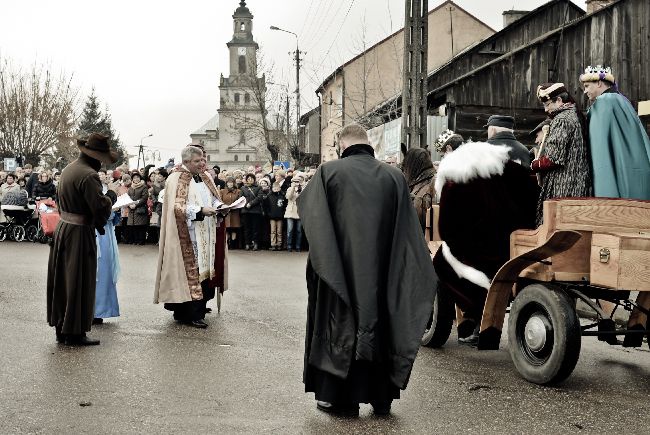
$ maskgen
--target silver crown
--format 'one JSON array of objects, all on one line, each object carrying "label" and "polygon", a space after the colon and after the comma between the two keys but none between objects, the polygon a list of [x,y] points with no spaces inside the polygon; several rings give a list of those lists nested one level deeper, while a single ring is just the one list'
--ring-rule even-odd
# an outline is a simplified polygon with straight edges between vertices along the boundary
[{"label": "silver crown", "polygon": [[447,130],[442,132],[438,137],[434,144],[435,148],[437,152],[442,152],[444,148],[445,143],[453,136],[455,135],[455,132],[451,130],[447,129]]},{"label": "silver crown", "polygon": [[585,68],[585,74],[612,74],[612,70],[611,67],[605,67],[601,65],[596,65],[595,67],[593,66],[589,66]]}]

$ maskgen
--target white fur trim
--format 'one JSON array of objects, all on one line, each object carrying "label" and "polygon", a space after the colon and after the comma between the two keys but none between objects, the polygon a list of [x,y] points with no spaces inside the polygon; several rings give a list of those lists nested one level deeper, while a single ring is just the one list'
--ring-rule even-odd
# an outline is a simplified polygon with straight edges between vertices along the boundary
[{"label": "white fur trim", "polygon": [[446,242],[442,242],[442,252],[445,259],[459,277],[467,280],[477,285],[486,289],[490,289],[491,282],[485,273],[463,263],[453,256]]},{"label": "white fur trim", "polygon": [[444,157],[440,163],[437,173],[435,188],[439,199],[441,197],[442,189],[447,181],[465,183],[475,178],[489,178],[494,175],[501,175],[506,163],[509,159],[509,147],[498,145],[493,145],[483,142],[470,142],[460,146],[454,151]]}]

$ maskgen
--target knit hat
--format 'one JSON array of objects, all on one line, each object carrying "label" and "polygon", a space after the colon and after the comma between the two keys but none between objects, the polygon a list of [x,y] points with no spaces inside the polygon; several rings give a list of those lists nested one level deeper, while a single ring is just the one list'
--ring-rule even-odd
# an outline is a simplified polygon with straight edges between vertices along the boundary
[{"label": "knit hat", "polygon": [[615,78],[610,67],[599,65],[594,66],[596,67],[589,66],[585,69],[584,74],[580,75],[580,80],[583,84],[585,82],[606,81],[615,84]]}]

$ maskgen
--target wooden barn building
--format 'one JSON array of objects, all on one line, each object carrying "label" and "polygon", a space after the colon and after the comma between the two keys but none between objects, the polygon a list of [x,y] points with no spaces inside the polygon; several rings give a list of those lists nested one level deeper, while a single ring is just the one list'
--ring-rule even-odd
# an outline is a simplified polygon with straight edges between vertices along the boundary
[{"label": "wooden barn building", "polygon": [[[448,63],[428,76],[428,107],[431,114],[444,111],[448,117],[448,127],[467,139],[484,140],[487,135],[483,126],[491,114],[513,115],[516,120],[516,135],[522,142],[531,144],[533,138],[526,133],[546,117],[536,97],[537,85],[544,82],[563,82],[581,107],[586,111],[587,101],[582,92],[579,76],[587,65],[605,64],[612,67],[621,92],[637,107],[647,107],[650,94],[650,0],[622,0],[606,2],[603,8],[587,14],[569,0],[553,0],[535,10],[523,14],[499,32],[456,56]],[[647,129],[649,118],[642,117]]]}]

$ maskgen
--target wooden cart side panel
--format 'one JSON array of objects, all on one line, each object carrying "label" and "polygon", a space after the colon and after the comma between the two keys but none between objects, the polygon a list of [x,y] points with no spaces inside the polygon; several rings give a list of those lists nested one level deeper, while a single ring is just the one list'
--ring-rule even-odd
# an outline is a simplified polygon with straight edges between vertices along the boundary
[{"label": "wooden cart side panel", "polygon": [[597,232],[627,231],[650,232],[650,201],[640,201],[620,199],[589,199],[587,200],[567,200],[549,201],[556,203],[555,228],[559,230],[577,230]]},{"label": "wooden cart side panel", "polygon": [[513,287],[521,271],[530,265],[550,257],[571,248],[581,237],[580,233],[573,231],[557,231],[543,244],[537,248],[510,260],[499,270],[492,281],[487,297],[482,318],[478,345],[478,349],[494,350],[498,349],[506,311]]}]

